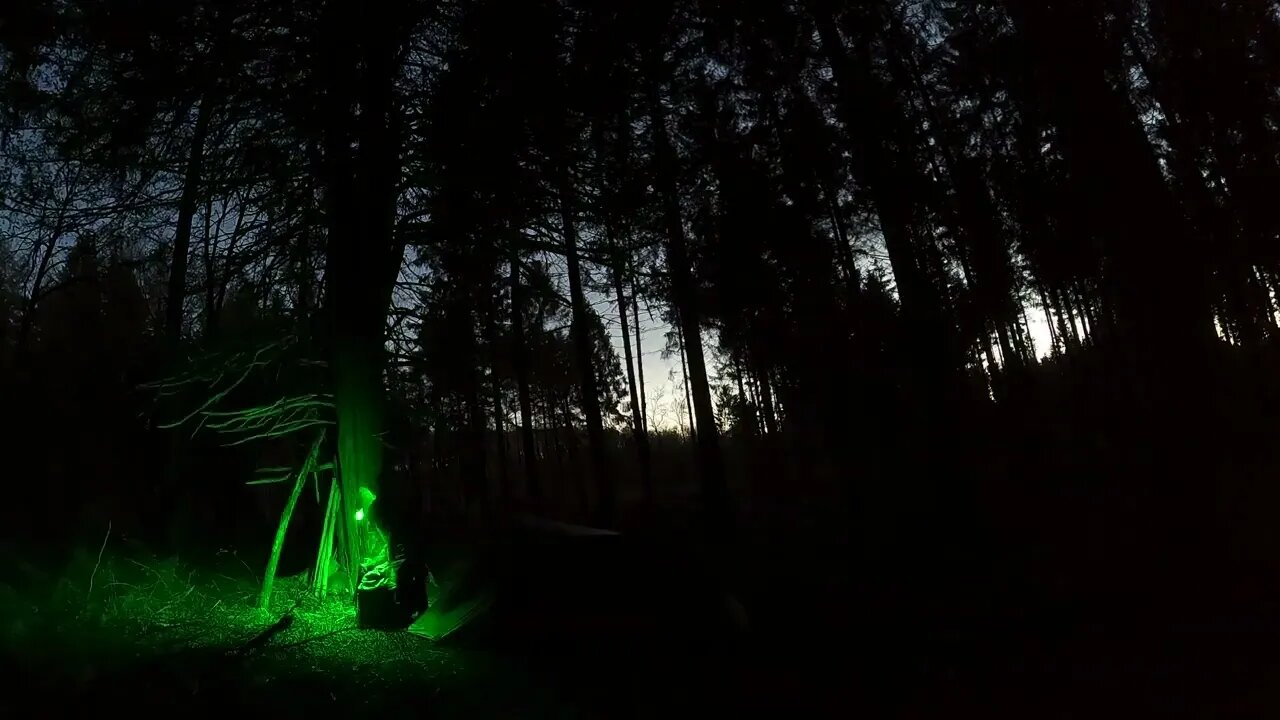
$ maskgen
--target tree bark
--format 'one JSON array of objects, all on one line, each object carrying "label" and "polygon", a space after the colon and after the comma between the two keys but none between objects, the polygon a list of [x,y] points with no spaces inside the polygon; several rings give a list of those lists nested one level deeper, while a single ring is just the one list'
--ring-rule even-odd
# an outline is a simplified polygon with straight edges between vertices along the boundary
[{"label": "tree bark", "polygon": [[[48,241],[43,245],[41,256],[31,283],[31,288],[23,307],[17,335],[16,356],[19,366],[25,366],[29,349],[28,341],[33,328],[39,303],[44,294],[43,285],[50,268],[57,244],[66,230],[67,217],[81,172],[77,169],[68,184],[64,198],[59,205]],[[41,220],[45,219],[42,214]]]},{"label": "tree bark", "polygon": [[186,290],[187,272],[190,250],[191,227],[199,200],[199,194],[202,181],[205,146],[213,110],[209,95],[205,93],[200,99],[194,128],[184,173],[183,187],[179,202],[179,213],[174,236],[165,311],[165,337],[173,345],[181,336]]},{"label": "tree bark", "polygon": [[853,141],[854,173],[867,187],[875,204],[906,323],[913,331],[911,357],[925,366],[926,396],[941,396],[948,381],[961,364],[950,341],[942,311],[942,299],[930,280],[929,248],[920,247],[915,236],[916,212],[912,206],[913,188],[919,184],[918,172],[906,164],[910,161],[891,154],[894,129],[908,126],[886,91],[867,69],[870,63],[865,43],[855,48],[856,60],[846,47],[830,9],[825,3],[816,2],[814,15],[823,52],[831,64],[840,99],[837,110]]},{"label": "tree bark", "polygon": [[1056,353],[1061,349],[1059,334],[1055,325],[1055,321],[1048,298],[1042,283],[1037,283],[1036,287],[1041,303],[1042,310],[1044,314],[1051,341],[1051,352]]},{"label": "tree bark", "polygon": [[480,396],[480,383],[474,341],[474,322],[468,322],[467,335],[471,340],[465,352],[469,351],[469,361],[466,377],[465,397],[466,411],[465,438],[463,450],[462,479],[468,514],[477,501],[485,512],[489,509],[489,490],[484,436],[487,425]]},{"label": "tree bark", "polygon": [[682,328],[677,321],[677,351],[681,361],[682,382],[686,403],[688,418],[690,438],[696,443],[697,437],[697,425],[695,421],[693,401],[690,387],[688,367]]},{"label": "tree bark", "polygon": [[[326,256],[326,310],[331,371],[338,426],[337,451],[347,556],[359,560],[375,549],[370,528],[375,522],[355,522],[357,511],[370,515],[369,498],[377,498],[382,483],[386,314],[401,256],[394,231],[396,202],[401,173],[399,129],[393,93],[398,68],[400,45],[397,28],[390,22],[352,22],[353,4],[337,3],[329,7],[326,32],[332,38],[345,40],[334,47],[354,46],[354,57],[333,52],[327,59],[324,125],[325,160],[323,164],[329,232]],[[353,26],[366,29],[352,40],[349,30]]]},{"label": "tree bark", "polygon": [[[1165,376],[1161,383],[1174,382],[1211,347],[1213,326],[1208,300],[1206,274],[1172,247],[1190,247],[1179,206],[1165,180],[1154,151],[1144,133],[1137,112],[1124,90],[1113,86],[1108,77],[1124,63],[1104,37],[1091,5],[1070,2],[1048,5],[1007,0],[1003,3],[1017,28],[1039,88],[1054,88],[1033,99],[1044,105],[1059,131],[1066,162],[1077,177],[1102,178],[1102,184],[1089,187],[1087,196],[1095,200],[1086,210],[1098,221],[1110,267],[1103,280],[1116,305],[1105,313],[1116,317],[1118,331],[1139,365],[1150,365],[1145,374],[1159,373]],[[1153,398],[1164,394],[1153,388]],[[1099,334],[1096,321],[1091,334]]]},{"label": "tree bark", "polygon": [[516,377],[518,400],[521,417],[521,430],[526,486],[529,497],[536,500],[542,497],[542,489],[538,473],[538,452],[533,426],[534,421],[530,385],[526,338],[524,326],[524,292],[520,276],[518,251],[513,248],[511,262],[511,287],[513,362]]},{"label": "tree bark", "polygon": [[561,161],[558,173],[560,216],[565,250],[571,305],[571,334],[579,374],[592,470],[598,492],[596,522],[602,527],[612,527],[616,510],[616,480],[609,468],[599,398],[599,389],[595,370],[593,341],[582,281],[578,250],[573,191],[568,166]]},{"label": "tree bark", "polygon": [[647,401],[643,362],[644,354],[642,344],[642,334],[640,320],[637,288],[633,278],[632,287],[632,300],[631,304],[633,311],[635,334],[637,381],[640,405],[640,413],[641,427],[647,432]]},{"label": "tree bark", "polygon": [[[615,258],[615,263],[611,271],[620,321],[632,419],[632,433],[637,446],[637,457],[642,487],[646,502],[652,504],[655,499],[648,437],[644,426],[634,370],[628,322],[628,304],[625,299],[620,256],[618,249],[615,245],[611,249]],[[610,245],[614,244],[610,234]]]},{"label": "tree bark", "polygon": [[733,521],[718,433],[716,426],[700,331],[701,317],[691,271],[691,261],[687,247],[679,198],[676,158],[666,127],[666,112],[663,108],[655,75],[648,89],[648,99],[656,177],[661,203],[666,242],[667,263],[680,326],[685,342],[694,411],[698,427],[697,445],[707,528],[713,531],[729,531]]},{"label": "tree bark", "polygon": [[485,308],[485,329],[489,350],[491,377],[490,385],[496,441],[496,459],[498,466],[499,496],[505,500],[509,494],[509,478],[506,453],[506,433],[502,395],[502,387],[495,363],[498,332],[492,308]]}]

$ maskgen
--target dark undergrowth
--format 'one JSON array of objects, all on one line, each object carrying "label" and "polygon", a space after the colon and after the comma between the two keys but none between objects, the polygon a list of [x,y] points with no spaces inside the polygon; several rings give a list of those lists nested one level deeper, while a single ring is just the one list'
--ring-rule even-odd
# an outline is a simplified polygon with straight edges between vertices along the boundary
[{"label": "dark undergrowth", "polygon": [[[10,709],[38,706],[55,715],[89,709],[121,711],[148,706],[233,709],[257,706],[271,713],[290,715],[318,710],[447,711],[460,713],[502,711],[503,696],[467,689],[470,683],[504,674],[503,686],[515,689],[522,676],[502,669],[500,661],[471,651],[436,646],[411,634],[356,630],[350,604],[334,600],[322,603],[308,597],[305,576],[280,578],[270,612],[256,609],[257,581],[253,570],[230,552],[198,563],[152,557],[140,548],[126,547],[114,550],[76,553],[63,569],[31,565],[9,550],[13,573],[0,588],[3,598],[5,664],[17,690],[3,695],[1,702]],[[548,704],[543,698],[524,700],[532,707]]]},{"label": "dark undergrowth", "polygon": [[[1101,581],[1064,589],[1033,573],[1034,557],[1012,550],[982,553],[982,562],[947,556],[957,567],[947,574],[935,564],[889,574],[858,562],[842,545],[785,543],[769,537],[744,538],[731,550],[698,552],[668,544],[664,551],[714,557],[749,617],[748,631],[733,642],[694,637],[690,623],[636,642],[624,614],[595,627],[590,642],[573,642],[547,619],[546,627],[508,638],[471,632],[437,644],[409,633],[355,630],[348,604],[307,599],[305,574],[281,577],[270,612],[257,611],[258,565],[229,550],[199,556],[156,558],[139,545],[108,536],[108,543],[55,557],[5,546],[0,581],[5,671],[12,689],[0,696],[0,716],[36,706],[47,716],[116,712],[150,706],[197,712],[254,709],[285,716],[332,712],[399,717],[658,717],[763,713],[808,717],[1003,717],[1269,717],[1280,703],[1280,614],[1260,603],[1203,606],[1172,596],[1151,602],[1142,613],[1067,600],[1106,594]],[[693,574],[641,578],[635,585],[656,618],[692,608]],[[461,583],[460,569],[476,551],[458,542],[439,553],[438,580],[449,589]],[[267,634],[286,615],[289,626]]]},{"label": "dark undergrowth", "polygon": [[[583,645],[556,631],[529,635],[529,642],[512,643],[474,635],[440,644],[409,633],[356,630],[350,605],[338,600],[321,603],[307,597],[305,575],[280,578],[270,612],[254,609],[258,581],[254,569],[231,552],[193,559],[153,557],[140,547],[120,542],[73,553],[59,565],[7,546],[2,580],[4,669],[13,689],[0,695],[0,716],[33,706],[52,716],[158,707],[204,711],[258,709],[274,715],[299,716],[319,711],[418,717],[660,717],[704,706],[708,711],[745,710],[770,702],[777,709],[805,707],[820,715],[848,690],[842,663],[817,662],[825,642],[804,655],[780,651],[743,653],[692,643],[677,634],[639,647],[601,637]],[[681,603],[681,587],[652,585],[654,607]],[[440,582],[451,583],[447,568]]]}]

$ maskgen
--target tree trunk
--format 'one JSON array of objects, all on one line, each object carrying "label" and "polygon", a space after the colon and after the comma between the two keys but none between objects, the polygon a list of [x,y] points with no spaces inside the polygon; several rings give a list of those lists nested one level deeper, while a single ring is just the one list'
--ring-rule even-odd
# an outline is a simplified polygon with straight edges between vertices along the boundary
[{"label": "tree trunk", "polygon": [[681,332],[684,336],[694,410],[698,427],[697,445],[702,484],[703,500],[708,530],[730,530],[732,519],[722,455],[715,420],[700,331],[701,317],[693,281],[679,198],[676,159],[666,126],[666,113],[661,102],[655,76],[648,89],[648,101],[655,154],[654,158],[658,190],[662,204],[663,220],[667,243],[667,261]]},{"label": "tree trunk", "polygon": [[1023,362],[1034,362],[1037,358],[1035,343],[1030,331],[1030,323],[1025,304],[1020,309],[1020,323],[1014,325],[1015,335],[1014,333],[1015,346]]},{"label": "tree trunk", "polygon": [[751,399],[753,410],[752,416],[756,434],[765,435],[767,431],[765,425],[763,395],[761,391],[759,379],[755,373],[744,368],[744,372],[747,372],[747,388],[751,395]]},{"label": "tree trunk", "polygon": [[[462,478],[468,515],[478,500],[482,511],[488,512],[489,504],[489,495],[487,467],[484,436],[487,424],[485,420],[483,405],[480,399],[480,383],[476,366],[476,355],[472,346],[466,379],[465,400],[467,416],[465,438],[463,449]],[[474,340],[474,323],[468,323],[468,336]]]},{"label": "tree trunk", "polygon": [[541,498],[542,489],[538,473],[538,452],[533,426],[533,413],[524,322],[524,291],[520,276],[518,251],[513,248],[511,262],[511,287],[513,363],[517,384],[518,401],[521,415],[521,433],[527,495],[534,500]]},{"label": "tree trunk", "polygon": [[[738,394],[739,402],[748,408],[754,408],[754,401],[749,395],[744,380],[745,370],[740,358],[734,358],[735,378]],[[752,421],[746,432],[753,435],[759,433],[754,411],[752,411]]]},{"label": "tree trunk", "polygon": [[697,426],[695,420],[693,402],[690,388],[688,368],[685,351],[685,346],[682,329],[677,321],[677,351],[681,360],[682,382],[686,403],[688,418],[690,438],[696,443],[697,437]]},{"label": "tree trunk", "polygon": [[43,284],[53,257],[57,239],[61,236],[61,222],[55,224],[50,239],[42,249],[41,258],[37,266],[31,290],[23,307],[17,335],[17,355],[19,359],[25,359],[29,338],[34,325],[37,312]]},{"label": "tree trunk", "polygon": [[853,141],[855,176],[868,187],[875,204],[907,326],[913,329],[911,357],[924,365],[925,397],[942,397],[948,380],[960,365],[949,342],[940,297],[930,280],[929,247],[918,247],[916,236],[916,212],[912,205],[913,187],[920,184],[917,170],[909,166],[911,159],[898,157],[892,153],[894,129],[909,126],[887,91],[869,71],[868,49],[865,42],[852,50],[859,56],[853,57],[841,38],[835,20],[824,3],[818,3],[814,15],[823,52],[831,64],[839,93],[839,113]]},{"label": "tree trunk", "polygon": [[205,337],[212,337],[215,332],[215,304],[217,296],[217,288],[213,279],[215,275],[215,250],[212,224],[213,198],[211,193],[205,199],[202,241],[202,255],[204,274],[204,302],[203,313]]},{"label": "tree trunk", "polygon": [[496,442],[496,458],[498,466],[498,477],[500,497],[505,500],[509,495],[509,479],[506,452],[506,433],[502,393],[502,387],[495,363],[498,332],[492,308],[485,308],[485,330],[489,347],[491,378],[490,384]]},{"label": "tree trunk", "polygon": [[[400,44],[385,35],[396,29],[378,22],[352,23],[353,6],[341,2],[329,7],[327,34],[344,39],[336,47],[355,47],[355,56],[334,52],[327,58],[324,124],[325,159],[323,163],[329,231],[326,259],[326,308],[330,362],[338,429],[338,464],[348,558],[373,561],[369,554],[385,552],[374,522],[357,522],[357,515],[368,518],[380,488],[383,463],[384,383],[386,315],[399,263],[394,227],[397,195],[401,173],[398,123],[395,113],[393,92]],[[370,30],[353,41],[348,30],[354,26]],[[357,103],[361,109],[357,116],[351,111]],[[358,582],[359,568],[351,569]]]},{"label": "tree trunk", "polygon": [[961,262],[973,262],[965,267],[966,284],[971,288],[984,321],[994,325],[1001,353],[1001,365],[1006,368],[1016,367],[1024,359],[1011,340],[1008,329],[1016,320],[1011,260],[992,197],[986,182],[984,169],[963,153],[963,141],[950,118],[939,111],[929,84],[924,80],[910,48],[902,48],[908,36],[897,14],[889,10],[891,68],[920,94],[928,120],[938,139],[938,147],[945,172],[955,193],[955,200],[948,208],[962,239]]},{"label": "tree trunk", "polygon": [[545,425],[544,434],[545,442],[553,448],[558,472],[557,478],[560,482],[562,487],[565,476],[566,450],[563,434],[565,430],[562,423],[569,423],[570,430],[572,428],[571,419],[565,415],[562,419],[560,409],[560,400],[557,393],[550,391],[544,394],[544,421]]},{"label": "tree trunk", "polygon": [[1065,325],[1065,331],[1069,342],[1077,347],[1083,344],[1084,338],[1080,326],[1077,322],[1076,311],[1071,301],[1069,293],[1063,288],[1051,288],[1050,293],[1056,304],[1061,320]]},{"label": "tree trunk", "polygon": [[859,276],[844,219],[840,213],[837,193],[831,188],[829,184],[818,179],[819,187],[827,206],[827,210],[832,221],[834,231],[835,253],[846,288],[847,296],[851,298],[858,287]]},{"label": "tree trunk", "polygon": [[647,401],[643,363],[644,354],[642,344],[642,332],[640,321],[637,287],[633,279],[632,288],[632,304],[635,332],[636,360],[637,377],[640,406],[640,414],[641,426],[647,434]]},{"label": "tree trunk", "polygon": [[569,284],[572,319],[571,332],[575,356],[578,367],[592,470],[598,491],[596,521],[600,527],[612,527],[616,510],[616,480],[609,468],[599,398],[599,391],[594,364],[593,340],[583,287],[578,253],[573,190],[567,165],[562,164],[559,170],[559,202]]},{"label": "tree trunk", "polygon": [[[628,304],[625,299],[621,266],[618,250],[615,245],[611,249],[615,257],[615,263],[611,271],[620,321],[632,419],[633,436],[637,446],[637,457],[642,487],[646,503],[653,504],[655,497],[648,439],[643,423],[633,362],[628,321]],[[611,235],[611,246],[614,245]]]},{"label": "tree trunk", "polygon": [[[43,294],[44,281],[50,269],[52,260],[59,240],[65,231],[68,212],[73,201],[80,174],[78,169],[68,184],[64,198],[59,205],[48,241],[43,247],[27,299],[24,304],[18,330],[15,356],[19,366],[25,366],[29,347],[28,343],[40,300]],[[42,213],[41,221],[45,219]]]},{"label": "tree trunk", "polygon": [[1084,330],[1083,338],[1091,342],[1096,340],[1097,334],[1101,331],[1097,313],[1091,312],[1091,306],[1086,296],[1080,289],[1079,284],[1071,284],[1069,291],[1073,297],[1073,301],[1077,307],[1081,318],[1081,325]]},{"label": "tree trunk", "polygon": [[[893,469],[901,476],[923,479],[911,498],[899,495],[866,521],[893,524],[893,533],[918,540],[926,532],[946,534],[942,528],[964,516],[957,506],[972,499],[972,483],[960,478],[973,470],[967,455],[973,446],[964,437],[966,353],[957,335],[941,255],[924,198],[933,193],[932,180],[921,165],[918,150],[923,146],[902,94],[880,76],[874,35],[866,4],[811,1],[821,52],[830,63],[837,94],[836,112],[849,140],[853,178],[867,191],[879,223],[896,286],[904,335],[900,354],[910,374],[900,399],[918,441]],[[848,21],[851,43],[845,44],[835,10],[838,6],[863,16],[856,21]],[[784,401],[779,404],[782,425],[792,429],[802,417],[799,409]],[[851,500],[866,489],[847,487]],[[869,512],[870,502],[860,502],[861,512]]]},{"label": "tree trunk", "polygon": [[766,433],[771,436],[775,435],[778,430],[778,425],[773,395],[767,373],[757,376],[757,382],[761,399],[761,410]]},{"label": "tree trunk", "polygon": [[[999,383],[998,376],[1004,363],[1007,362],[1010,353],[1007,336],[1003,334],[998,321],[994,321],[996,326],[998,340],[1002,355],[1001,362],[997,362],[991,343],[989,323],[993,322],[992,318],[988,317],[980,306],[978,311],[982,322],[982,333],[978,340],[979,347],[986,360],[988,371],[995,383]],[[966,287],[970,289],[970,292],[976,295],[979,291],[975,284],[968,258],[968,249],[961,247],[958,253],[959,262]]]},{"label": "tree trunk", "polygon": [[[1043,103],[1059,132],[1066,161],[1076,177],[1101,178],[1102,184],[1089,187],[1087,195],[1095,201],[1086,209],[1101,228],[1109,264],[1104,281],[1117,306],[1103,309],[1109,317],[1114,313],[1118,330],[1140,367],[1147,365],[1145,376],[1164,375],[1159,383],[1181,384],[1188,363],[1197,364],[1211,345],[1212,329],[1205,272],[1171,247],[1190,247],[1180,209],[1167,184],[1154,151],[1144,133],[1137,112],[1123,88],[1113,87],[1108,77],[1121,70],[1124,62],[1103,36],[1102,23],[1085,4],[1067,3],[1048,5],[1007,0],[1004,4],[1017,28],[1038,89],[1052,87],[1054,92],[1041,92],[1034,101]],[[1091,318],[1092,334],[1099,334],[1097,318]],[[1165,394],[1153,388],[1152,400]]]},{"label": "tree trunk", "polygon": [[1062,347],[1058,332],[1055,324],[1055,320],[1047,299],[1042,288],[1039,291],[1041,296],[1042,308],[1045,318],[1051,341],[1051,354],[1061,353]]},{"label": "tree trunk", "polygon": [[200,98],[196,121],[184,173],[183,187],[179,202],[177,224],[174,235],[165,311],[165,336],[169,343],[175,344],[181,335],[186,291],[187,271],[190,249],[191,227],[197,207],[202,179],[205,144],[213,110],[208,93]]}]

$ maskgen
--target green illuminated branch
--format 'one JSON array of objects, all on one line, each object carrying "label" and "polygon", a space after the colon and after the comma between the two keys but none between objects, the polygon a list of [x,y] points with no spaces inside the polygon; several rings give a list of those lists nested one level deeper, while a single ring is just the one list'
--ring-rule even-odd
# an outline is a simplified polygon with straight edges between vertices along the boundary
[{"label": "green illuminated branch", "polygon": [[[240,352],[225,358],[211,357],[208,362],[216,367],[216,371],[204,372],[193,371],[183,375],[143,385],[144,388],[155,390],[162,397],[175,395],[193,386],[204,386],[217,391],[198,407],[177,421],[160,425],[164,430],[181,426],[213,408],[246,380],[255,369],[267,366],[297,341],[295,336],[288,336],[278,341],[267,344],[251,354]],[[235,380],[223,387],[219,387],[226,375],[236,373]]]},{"label": "green illuminated branch", "polygon": [[[324,392],[290,395],[269,403],[241,408],[222,407],[229,397],[259,370],[281,362],[286,351],[296,344],[298,338],[289,336],[253,350],[225,355],[211,355],[202,359],[197,368],[175,377],[143,385],[161,397],[172,397],[189,391],[204,389],[211,394],[180,419],[158,426],[169,430],[194,422],[193,436],[203,428],[233,438],[225,445],[234,446],[270,438],[279,438],[301,432],[315,432],[306,460],[297,470],[287,467],[264,468],[258,472],[263,475],[249,481],[250,485],[278,484],[293,480],[292,487],[276,531],[258,602],[259,608],[268,608],[287,529],[303,489],[309,479],[315,482],[319,501],[320,472],[336,470],[334,461],[321,462],[319,456],[328,427],[336,424],[337,416],[333,396]],[[314,583],[319,594],[327,592],[335,539],[344,527],[337,509],[341,503],[341,492],[335,475],[331,482],[330,499],[321,540]],[[302,358],[295,361],[299,366],[326,367],[327,363]]]},{"label": "green illuminated branch", "polygon": [[255,486],[260,485],[279,484],[289,479],[293,474],[286,474],[284,475],[279,475],[247,481],[245,485]]},{"label": "green illuminated branch", "polygon": [[316,597],[322,599],[327,595],[330,574],[335,551],[335,539],[340,503],[338,495],[338,485],[336,480],[331,480],[322,529],[312,580],[312,586]]},{"label": "green illuminated branch", "polygon": [[[174,395],[181,390],[195,386],[204,386],[215,392],[196,408],[178,420],[160,425],[163,429],[172,429],[198,419],[193,435],[205,427],[222,434],[242,435],[227,445],[235,446],[262,439],[280,437],[300,431],[334,425],[334,397],[323,392],[289,396],[265,405],[228,410],[217,407],[258,369],[277,361],[285,350],[297,340],[291,336],[282,340],[266,345],[252,353],[240,352],[225,358],[214,358],[218,371],[195,372],[143,386],[157,391],[160,396]],[[303,360],[304,364],[319,365],[324,363]],[[273,480],[260,480],[253,484],[266,484]],[[235,378],[224,385],[223,379],[230,376]]]},{"label": "green illuminated branch", "polygon": [[[273,467],[269,468],[258,468],[257,473],[275,473],[271,475],[246,482],[246,485],[265,485],[282,483],[293,477],[293,469],[289,467]],[[330,471],[334,469],[334,464],[330,462],[317,464],[312,470],[316,473]],[[317,493],[317,503],[319,503],[319,498]]]},{"label": "green illuminated branch", "polygon": [[279,560],[282,551],[290,520],[307,479],[315,470],[320,450],[326,432],[321,430],[317,435],[304,462],[296,475],[296,480],[280,519],[274,539],[257,606],[263,610],[268,609]]},{"label": "green illuminated branch", "polygon": [[202,423],[218,433],[255,433],[251,436],[230,444],[237,444],[264,437],[276,437],[317,425],[333,424],[326,416],[330,416],[333,405],[330,396],[315,394],[283,398],[268,405],[232,411],[204,411],[205,418]]},{"label": "green illuminated branch", "polygon": [[[392,556],[390,544],[374,505],[382,468],[382,382],[376,353],[363,353],[353,344],[338,344],[334,367],[333,394],[318,392],[291,394],[273,401],[246,407],[231,407],[233,394],[263,368],[281,363],[285,352],[297,342],[292,336],[250,352],[206,359],[198,370],[146,386],[164,397],[202,389],[210,394],[184,417],[159,427],[174,428],[193,423],[193,435],[206,428],[227,438],[227,447],[303,433],[310,435],[310,453],[297,471],[279,467],[263,469],[248,485],[285,484],[292,480],[289,496],[278,524],[258,603],[264,609],[269,604],[280,555],[292,516],[308,479],[315,483],[317,503],[321,501],[320,472],[332,471],[312,582],[312,590],[321,599],[328,594],[335,562],[349,570],[343,589],[353,600],[356,591],[394,588],[402,559]],[[329,427],[336,426],[335,457],[324,463],[318,457]],[[324,363],[292,358],[289,365],[329,367]]]}]

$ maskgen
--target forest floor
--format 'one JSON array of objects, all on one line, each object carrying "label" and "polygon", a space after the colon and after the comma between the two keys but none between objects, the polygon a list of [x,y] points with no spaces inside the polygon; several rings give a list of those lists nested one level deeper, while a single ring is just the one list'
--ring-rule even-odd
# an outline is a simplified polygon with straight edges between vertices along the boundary
[{"label": "forest floor", "polygon": [[[0,631],[8,690],[0,690],[0,717],[36,707],[45,717],[153,707],[202,712],[251,708],[273,716],[299,716],[322,710],[388,717],[664,717],[689,714],[728,716],[750,713],[829,717],[954,717],[974,712],[986,717],[1265,717],[1280,704],[1280,625],[1261,618],[1154,633],[1119,633],[1060,614],[1054,623],[1038,620],[998,629],[951,619],[912,627],[855,616],[844,596],[800,597],[770,581],[776,614],[761,624],[792,627],[786,642],[762,639],[746,652],[700,654],[674,644],[669,652],[639,653],[622,646],[604,655],[577,656],[547,648],[540,652],[435,643],[410,633],[355,630],[352,610],[345,603],[309,600],[304,576],[281,577],[269,613],[254,608],[258,586],[252,570],[231,552],[197,568],[177,559],[157,559],[140,552],[83,550],[56,576],[0,547]],[[251,642],[288,613],[293,622],[257,647]],[[656,597],[674,590],[654,588]]]},{"label": "forest floor", "polygon": [[[252,708],[274,716],[299,716],[320,711],[387,717],[665,717],[705,701],[707,709],[745,705],[740,675],[730,677],[732,658],[717,666],[699,668],[693,658],[673,651],[669,657],[639,657],[623,648],[610,657],[582,656],[550,649],[541,653],[437,643],[410,633],[356,629],[353,607],[339,600],[321,602],[309,596],[305,574],[278,578],[269,612],[255,608],[259,582],[251,568],[229,551],[197,566],[174,558],[154,558],[137,549],[98,554],[96,550],[77,552],[65,570],[52,574],[9,548],[0,547],[0,657],[9,690],[0,690],[0,716],[13,716],[19,709],[39,708],[42,715],[54,716],[156,707],[203,712]],[[769,694],[789,698],[793,685],[779,683]],[[287,614],[288,627],[269,632]]]},{"label": "forest floor", "polygon": [[[83,709],[163,707],[220,708],[255,707],[287,715],[319,709],[378,710],[396,707],[411,699],[413,709],[450,705],[461,712],[472,699],[493,700],[494,706],[476,711],[500,710],[504,697],[469,691],[466,684],[474,679],[503,677],[504,686],[520,681],[520,672],[504,676],[498,660],[435,645],[411,634],[357,630],[352,607],[339,601],[320,602],[308,596],[305,576],[278,578],[270,612],[256,609],[257,583],[251,571],[233,555],[221,558],[223,568],[191,567],[176,559],[154,559],[136,554],[87,559],[81,554],[74,569],[51,583],[32,582],[39,571],[28,567],[24,592],[0,584],[8,674],[26,692],[0,697],[0,707],[29,707],[34,702],[50,713]],[[279,632],[267,633],[286,613],[292,622]]]}]

